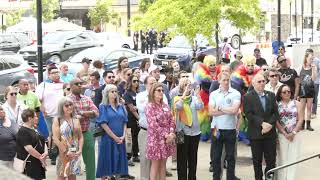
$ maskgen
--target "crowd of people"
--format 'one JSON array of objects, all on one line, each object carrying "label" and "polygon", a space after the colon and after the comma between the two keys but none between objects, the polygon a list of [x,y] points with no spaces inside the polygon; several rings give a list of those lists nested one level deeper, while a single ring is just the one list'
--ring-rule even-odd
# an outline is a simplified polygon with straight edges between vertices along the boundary
[{"label": "crowd of people", "polygon": [[[193,65],[191,73],[181,70],[178,61],[174,61],[166,68],[154,65],[149,58],[143,60],[140,67],[128,67],[128,58],[124,57],[119,58],[117,68],[112,71],[103,71],[100,60],[82,59],[83,68],[74,74],[69,73],[67,64],[62,64],[58,67],[54,62],[48,61],[45,81],[39,84],[34,91],[30,89],[29,82],[25,79],[20,80],[17,88],[10,86],[6,88],[4,93],[5,103],[0,106],[0,164],[16,169],[16,159],[24,160],[23,174],[37,180],[46,179],[46,159],[50,156],[51,164],[56,166],[57,179],[73,179],[85,172],[87,180],[102,179],[135,179],[129,172],[128,167],[140,162],[140,180],[163,180],[172,175],[166,165],[168,158],[172,157],[173,170],[177,170],[178,180],[197,180],[197,162],[199,142],[211,139],[210,162],[209,171],[213,173],[213,179],[221,180],[223,167],[227,169],[226,180],[240,179],[235,174],[237,155],[237,145],[238,139],[251,146],[253,167],[256,180],[263,180],[263,174],[273,168],[296,160],[299,154],[300,132],[305,129],[313,132],[311,121],[316,115],[320,76],[320,60],[315,57],[312,49],[306,49],[302,67],[298,72],[290,67],[288,59],[281,51],[285,48],[280,46],[278,55],[270,67],[262,57],[259,49],[255,49],[252,56],[243,56],[239,50],[235,54],[234,61],[230,61],[230,55],[223,55],[223,61],[219,64],[214,56],[201,54]],[[289,180],[295,177],[295,166],[279,172],[278,179]],[[45,122],[48,133],[46,136],[40,122]],[[266,165],[264,173],[262,169],[263,160]]]}]

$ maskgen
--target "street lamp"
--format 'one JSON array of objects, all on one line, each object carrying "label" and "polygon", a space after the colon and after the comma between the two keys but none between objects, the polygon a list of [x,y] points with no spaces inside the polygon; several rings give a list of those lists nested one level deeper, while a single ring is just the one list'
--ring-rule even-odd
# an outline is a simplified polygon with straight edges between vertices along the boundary
[{"label": "street lamp", "polygon": [[59,4],[60,16],[62,19],[63,15],[62,10],[62,6],[63,0],[59,0]]}]

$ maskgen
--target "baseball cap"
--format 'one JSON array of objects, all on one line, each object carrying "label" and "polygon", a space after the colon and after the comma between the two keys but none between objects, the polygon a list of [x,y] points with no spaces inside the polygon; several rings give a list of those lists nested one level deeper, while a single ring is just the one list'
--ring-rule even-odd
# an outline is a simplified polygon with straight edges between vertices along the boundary
[{"label": "baseball cap", "polygon": [[158,66],[153,64],[149,67],[148,72],[149,73],[150,73],[155,70],[157,69],[162,70],[161,66]]},{"label": "baseball cap", "polygon": [[90,64],[92,61],[91,59],[87,58],[83,58],[81,62],[84,63]]},{"label": "baseball cap", "polygon": [[56,63],[55,62],[51,60],[47,60],[46,65],[55,65]]}]

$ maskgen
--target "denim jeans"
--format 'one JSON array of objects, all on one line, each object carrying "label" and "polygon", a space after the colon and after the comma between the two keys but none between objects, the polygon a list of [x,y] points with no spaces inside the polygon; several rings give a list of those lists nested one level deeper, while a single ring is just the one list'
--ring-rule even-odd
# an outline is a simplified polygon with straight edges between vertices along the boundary
[{"label": "denim jeans", "polygon": [[315,92],[313,100],[312,113],[313,114],[317,114],[317,110],[318,100],[319,88],[319,84],[314,84],[315,88]]}]

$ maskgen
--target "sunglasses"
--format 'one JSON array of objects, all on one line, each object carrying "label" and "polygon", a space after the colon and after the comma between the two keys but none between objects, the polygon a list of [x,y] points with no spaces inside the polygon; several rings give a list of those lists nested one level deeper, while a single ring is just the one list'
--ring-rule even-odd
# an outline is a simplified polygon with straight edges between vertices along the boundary
[{"label": "sunglasses", "polygon": [[73,84],[76,86],[81,86],[82,83],[81,82],[77,82]]},{"label": "sunglasses", "polygon": [[261,83],[265,83],[265,80],[261,80],[256,82],[260,84]]},{"label": "sunglasses", "polygon": [[138,83],[140,81],[138,80],[133,80],[132,82],[134,83]]},{"label": "sunglasses", "polygon": [[114,76],[109,76],[106,78],[110,79],[114,79],[116,77]]},{"label": "sunglasses", "polygon": [[286,90],[281,92],[283,94],[291,94],[291,91],[290,90]]},{"label": "sunglasses", "polygon": [[64,105],[66,108],[71,107],[74,105],[71,103],[66,104]]},{"label": "sunglasses", "polygon": [[65,90],[70,91],[71,88],[69,87],[67,88],[65,88]]},{"label": "sunglasses", "polygon": [[275,75],[271,75],[268,77],[273,78],[278,77],[278,75],[274,74]]},{"label": "sunglasses", "polygon": [[155,91],[159,92],[160,94],[160,92],[163,93],[164,92],[163,89],[156,89]]},{"label": "sunglasses", "polygon": [[17,96],[17,92],[12,92],[14,93],[10,93],[10,96]]}]

